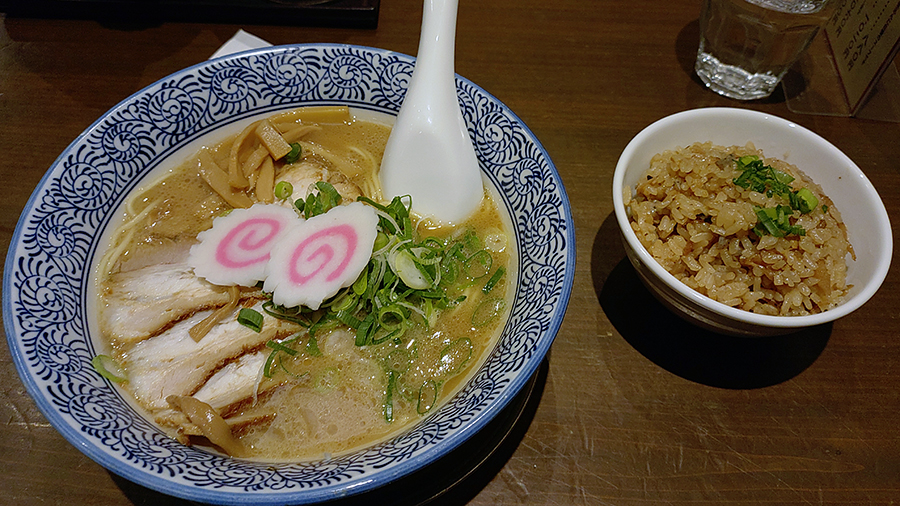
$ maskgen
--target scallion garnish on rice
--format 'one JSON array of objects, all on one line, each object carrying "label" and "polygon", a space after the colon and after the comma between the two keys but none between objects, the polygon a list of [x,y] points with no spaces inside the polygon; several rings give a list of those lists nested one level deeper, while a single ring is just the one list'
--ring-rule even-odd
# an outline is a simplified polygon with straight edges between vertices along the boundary
[{"label": "scallion garnish on rice", "polygon": [[[773,208],[754,207],[759,220],[753,230],[758,236],[769,235],[780,237],[787,235],[805,235],[805,231],[802,226],[794,225],[790,221],[794,211],[798,211],[802,214],[810,213],[818,207],[818,199],[807,187],[795,191],[791,185],[795,178],[788,174],[763,163],[759,157],[754,155],[747,155],[736,159],[736,165],[741,174],[732,180],[735,185],[760,193],[764,193],[768,197],[778,195],[788,200],[789,206],[778,205]],[[827,206],[823,206],[823,212],[827,210]]]}]

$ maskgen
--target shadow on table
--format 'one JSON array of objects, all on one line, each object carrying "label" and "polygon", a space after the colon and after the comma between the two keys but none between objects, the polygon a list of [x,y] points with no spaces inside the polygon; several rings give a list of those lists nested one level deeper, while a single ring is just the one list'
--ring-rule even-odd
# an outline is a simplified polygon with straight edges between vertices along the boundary
[{"label": "shadow on table", "polygon": [[[327,502],[328,506],[386,505],[397,506],[411,506],[424,505],[435,506],[465,504],[474,498],[504,467],[524,437],[533,419],[543,393],[549,369],[549,355],[514,399],[492,420],[481,430],[446,456],[424,468],[382,487],[355,497]],[[114,481],[135,506],[187,506],[195,503],[174,497],[140,486],[113,474]]]},{"label": "shadow on table", "polygon": [[695,382],[720,388],[743,389],[759,388],[781,383],[798,375],[813,363],[825,348],[831,333],[831,323],[784,335],[769,337],[737,337],[720,334],[694,325],[675,315],[659,302],[643,284],[635,270],[626,257],[614,214],[609,214],[595,237],[591,258],[592,279],[599,303],[612,324],[627,342],[648,359],[674,374]]}]

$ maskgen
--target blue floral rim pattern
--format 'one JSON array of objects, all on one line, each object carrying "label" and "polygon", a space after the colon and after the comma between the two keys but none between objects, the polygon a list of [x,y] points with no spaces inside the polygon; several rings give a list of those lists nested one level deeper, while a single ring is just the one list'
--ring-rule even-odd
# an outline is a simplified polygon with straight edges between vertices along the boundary
[{"label": "blue floral rim pattern", "polygon": [[178,149],[223,126],[251,116],[306,105],[344,104],[360,109],[397,115],[415,62],[410,56],[373,48],[333,44],[287,45],[250,51],[205,62],[171,75],[127,98],[93,124],[61,154],[35,190],[21,216],[7,256],[3,288],[3,317],[10,350],[23,382],[45,416],[66,439],[102,466],[140,485],[190,500],[219,504],[305,504],[366,492],[429,464],[470,437],[501,411],[538,368],[561,324],[574,278],[575,256],[574,224],[563,184],[547,153],[529,130],[506,106],[470,81],[457,77],[457,94],[484,173],[497,190],[512,218],[519,255],[518,288],[509,318],[498,345],[469,383],[447,404],[405,434],[363,451],[312,463],[276,464],[235,460],[174,442],[136,411],[109,382],[98,375],[89,364],[95,352],[88,308],[91,268],[104,230],[130,190]]}]

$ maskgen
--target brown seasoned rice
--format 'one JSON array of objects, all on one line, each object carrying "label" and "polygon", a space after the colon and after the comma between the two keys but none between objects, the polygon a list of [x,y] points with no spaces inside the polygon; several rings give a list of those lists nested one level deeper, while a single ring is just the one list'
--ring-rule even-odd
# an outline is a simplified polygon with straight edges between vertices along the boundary
[{"label": "brown seasoned rice", "polygon": [[[652,158],[649,170],[633,191],[625,189],[625,206],[630,210],[631,226],[646,249],[668,271],[691,288],[724,304],[760,314],[793,316],[817,313],[838,306],[848,292],[846,255],[855,255],[838,211],[827,196],[795,166],[780,160],[766,157],[752,145],[724,147],[707,142],[657,154]],[[765,164],[794,176],[794,190],[806,187],[819,199],[819,207],[808,214],[794,213],[796,224],[807,230],[804,236],[790,235],[780,238],[769,235],[760,238],[751,230],[757,222],[754,206],[767,208],[786,203],[786,199],[777,195],[770,196],[734,185],[733,180],[741,173],[734,160],[747,155],[757,155]]]}]

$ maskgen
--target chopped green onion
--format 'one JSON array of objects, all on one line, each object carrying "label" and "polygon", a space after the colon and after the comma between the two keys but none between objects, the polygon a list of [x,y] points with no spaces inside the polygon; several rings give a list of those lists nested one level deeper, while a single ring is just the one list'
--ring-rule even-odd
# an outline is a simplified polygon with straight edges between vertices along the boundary
[{"label": "chopped green onion", "polygon": [[277,365],[280,368],[286,373],[294,377],[300,377],[308,373],[298,375],[293,373],[286,368],[282,362],[280,353],[283,352],[291,356],[295,356],[300,352],[287,346],[297,341],[302,335],[302,333],[298,333],[287,339],[281,342],[271,340],[266,342],[266,346],[272,350],[266,361],[263,369],[263,373],[266,378],[272,378],[274,374],[273,366]]},{"label": "chopped green onion", "polygon": [[389,243],[388,235],[382,232],[378,232],[373,247],[373,251],[378,251],[386,247]]},{"label": "chopped green onion", "polygon": [[318,347],[317,340],[316,336],[310,335],[306,346],[306,350],[308,354],[314,357],[318,357],[323,356],[323,354]]},{"label": "chopped green onion", "polygon": [[461,262],[466,261],[466,255],[463,250],[464,246],[465,246],[463,242],[457,242],[452,245],[446,252],[446,256],[455,258]]},{"label": "chopped green onion", "polygon": [[440,255],[441,248],[437,247],[427,240],[420,246],[407,249],[415,262],[420,265],[427,266],[432,266],[439,263],[442,259]]},{"label": "chopped green onion", "polygon": [[319,190],[319,197],[325,207],[324,212],[341,204],[342,200],[341,196],[333,186],[332,184],[324,181],[320,181],[315,184],[317,189]]},{"label": "chopped green onion", "polygon": [[418,394],[417,411],[420,415],[428,412],[435,406],[438,393],[438,387],[436,382],[430,379],[424,382],[420,388]]},{"label": "chopped green onion", "polygon": [[353,283],[352,288],[353,293],[359,297],[365,294],[367,290],[368,280],[368,264],[363,270],[357,280]]},{"label": "chopped green onion", "polygon": [[777,182],[785,185],[789,185],[795,178],[786,173],[770,167],[768,167],[771,171],[772,176]]},{"label": "chopped green onion", "polygon": [[468,362],[472,355],[473,351],[473,346],[470,339],[464,337],[453,341],[442,350],[440,360],[442,370],[446,373],[451,374],[455,374],[461,371]]},{"label": "chopped green onion", "polygon": [[297,355],[298,351],[291,348],[283,344],[273,340],[266,341],[266,346],[276,351],[287,353],[289,355],[293,356]]},{"label": "chopped green onion", "polygon": [[374,338],[374,333],[370,344],[377,345],[390,341],[392,341],[396,344],[399,344],[403,341],[399,339],[406,330],[405,326],[379,336]]},{"label": "chopped green onion", "polygon": [[774,209],[756,208],[756,212],[759,222],[766,234],[775,236],[776,237],[783,237],[784,233],[775,222],[776,214]]},{"label": "chopped green onion", "polygon": [[103,377],[111,381],[118,383],[126,381],[127,377],[125,372],[117,361],[107,355],[100,354],[94,357],[91,362],[94,369]]},{"label": "chopped green onion", "polygon": [[290,144],[292,150],[284,156],[284,161],[288,164],[292,164],[296,162],[301,158],[302,154],[302,148],[300,144],[295,142]]},{"label": "chopped green onion", "polygon": [[743,171],[741,175],[732,181],[737,185],[770,196],[774,194],[785,195],[791,191],[790,183],[795,179],[788,174],[766,165],[756,156],[752,155],[748,155],[737,160],[737,169]]},{"label": "chopped green onion", "polygon": [[261,332],[263,325],[263,315],[260,313],[250,308],[241,308],[237,318],[238,323],[257,332]]},{"label": "chopped green onion", "polygon": [[400,329],[409,318],[408,313],[403,307],[398,304],[393,304],[380,308],[376,313],[376,320],[382,328],[392,331]]},{"label": "chopped green onion", "polygon": [[506,301],[501,298],[491,298],[480,303],[476,308],[473,314],[472,321],[473,326],[477,328],[485,326],[502,313],[506,306]]},{"label": "chopped green onion", "polygon": [[[287,369],[282,359],[282,356],[279,355],[276,360],[277,360],[278,366],[284,373],[292,377],[296,378],[300,378],[309,374],[309,372],[307,371],[301,374],[297,374]],[[276,351],[272,353],[277,353]],[[270,377],[272,376],[267,376]]]},{"label": "chopped green onion", "polygon": [[404,240],[412,236],[412,227],[408,209],[400,196],[395,197],[387,206],[378,203],[364,196],[359,196],[358,201],[365,202],[388,216],[380,216],[380,227],[387,233],[396,235]]},{"label": "chopped green onion", "polygon": [[363,322],[348,310],[342,310],[337,313],[336,316],[337,319],[352,329],[358,329]]},{"label": "chopped green onion", "polygon": [[482,250],[481,242],[477,235],[472,231],[470,229],[464,238],[465,246],[471,251],[478,251]]},{"label": "chopped green onion", "polygon": [[426,277],[415,261],[412,254],[407,250],[395,250],[390,257],[391,267],[407,287],[419,290],[430,288],[432,285],[431,281]]},{"label": "chopped green onion", "polygon": [[385,369],[389,372],[392,371],[401,374],[405,373],[409,368],[411,363],[409,352],[402,348],[399,348],[394,350],[385,357],[384,362]]},{"label": "chopped green onion", "polygon": [[486,276],[492,267],[492,258],[489,252],[482,249],[470,256],[467,260],[465,264],[468,276],[474,281]]},{"label": "chopped green onion", "polygon": [[318,193],[308,195],[305,201],[301,198],[296,200],[294,204],[297,209],[306,219],[323,214],[340,204],[342,200],[340,195],[331,184],[324,181],[320,181],[315,183]]},{"label": "chopped green onion", "polygon": [[433,328],[436,323],[437,318],[438,314],[435,310],[433,300],[429,298],[425,298],[423,302],[423,310],[425,319],[429,328]]},{"label": "chopped green onion", "polygon": [[356,306],[357,296],[352,292],[346,291],[334,298],[333,302],[330,304],[331,310],[339,313],[352,309]]},{"label": "chopped green onion", "polygon": [[458,279],[460,271],[460,264],[454,257],[453,261],[445,262],[441,269],[442,279],[442,285],[448,286],[454,284]]},{"label": "chopped green onion", "polygon": [[818,205],[818,200],[816,196],[812,194],[812,192],[806,188],[801,188],[796,194],[799,199],[799,209],[803,214],[813,211]]},{"label": "chopped green onion", "polygon": [[371,313],[364,319],[363,319],[357,330],[355,341],[355,346],[364,346],[369,343],[374,332],[375,313]]},{"label": "chopped green onion", "polygon": [[490,292],[503,276],[505,273],[505,268],[501,266],[495,272],[482,289],[482,292],[486,294]]},{"label": "chopped green onion", "polygon": [[789,184],[795,180],[793,176],[764,164],[757,156],[749,155],[739,158],[736,162],[738,170],[742,171],[738,177],[733,179],[734,184],[741,187],[765,194],[769,197],[777,194],[788,200],[789,207],[778,205],[774,208],[754,208],[759,221],[752,229],[758,236],[769,235],[780,237],[791,234],[805,236],[805,229],[801,226],[791,224],[789,220],[795,209],[802,214],[812,212],[818,205],[818,198],[808,189],[793,190]]},{"label": "chopped green onion", "polygon": [[769,235],[776,237],[783,237],[790,234],[804,236],[806,231],[800,226],[791,224],[790,219],[792,212],[790,208],[786,206],[778,205],[774,208],[762,208],[756,207],[755,212],[760,222],[752,229],[758,236]]},{"label": "chopped green onion", "polygon": [[291,183],[287,181],[280,181],[275,185],[274,192],[274,196],[280,200],[285,200],[291,197],[293,192],[293,187]]},{"label": "chopped green onion", "polygon": [[387,422],[392,422],[394,417],[393,414],[393,390],[395,389],[396,379],[396,373],[390,372],[388,375],[388,382],[384,405],[384,417]]},{"label": "chopped green onion", "polygon": [[275,304],[270,300],[263,303],[262,308],[265,313],[275,318],[286,321],[298,324],[305,327],[310,327],[312,323],[308,317],[303,315],[303,311],[301,307],[287,308]]},{"label": "chopped green onion", "polygon": [[743,167],[747,166],[751,163],[759,160],[759,157],[754,155],[748,155],[741,157],[738,161],[738,163],[739,167]]},{"label": "chopped green onion", "polygon": [[313,380],[313,389],[320,393],[324,393],[335,389],[339,385],[341,378],[341,373],[336,367],[326,367],[316,374]]},{"label": "chopped green onion", "polygon": [[325,330],[326,331],[337,327],[341,322],[337,319],[337,314],[329,312],[321,316],[318,321],[317,321],[309,327],[309,334],[313,337],[317,332]]},{"label": "chopped green onion", "polygon": [[268,356],[263,369],[263,373],[266,378],[272,378],[273,374],[272,370],[272,366],[276,357],[278,354],[278,350],[273,350]]}]

